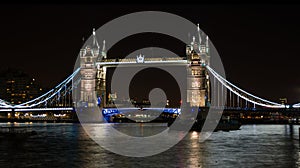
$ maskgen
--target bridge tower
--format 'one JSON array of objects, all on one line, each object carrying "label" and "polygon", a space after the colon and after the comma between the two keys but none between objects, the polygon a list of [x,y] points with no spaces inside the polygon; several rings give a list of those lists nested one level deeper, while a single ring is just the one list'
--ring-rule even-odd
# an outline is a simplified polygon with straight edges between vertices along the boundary
[{"label": "bridge tower", "polygon": [[197,42],[195,37],[193,37],[191,44],[186,46],[186,53],[188,62],[187,75],[188,76],[187,83],[187,103],[188,103],[193,107],[206,107],[210,106],[210,88],[209,77],[208,72],[205,66],[210,64],[209,45],[208,37],[206,37],[206,41],[202,40],[200,29],[198,24],[197,30],[198,34],[198,42]]},{"label": "bridge tower", "polygon": [[[106,85],[106,74],[107,70],[105,66],[102,66],[98,65],[97,68],[97,74],[96,78],[97,82],[97,86],[96,88],[98,99],[99,100],[101,101],[99,105],[102,107],[105,107],[107,103]],[[99,62],[107,58],[106,56],[105,41],[104,39],[102,50],[98,57],[97,62]]]},{"label": "bridge tower", "polygon": [[80,89],[81,87],[80,94],[80,100],[78,105],[77,103],[77,106],[82,107],[93,107],[97,105],[96,96],[95,86],[96,82],[95,79],[97,70],[96,65],[96,60],[99,55],[99,45],[97,41],[95,30],[94,28],[93,30],[92,43],[85,46],[85,48],[81,49],[80,52],[80,70],[81,78]]}]

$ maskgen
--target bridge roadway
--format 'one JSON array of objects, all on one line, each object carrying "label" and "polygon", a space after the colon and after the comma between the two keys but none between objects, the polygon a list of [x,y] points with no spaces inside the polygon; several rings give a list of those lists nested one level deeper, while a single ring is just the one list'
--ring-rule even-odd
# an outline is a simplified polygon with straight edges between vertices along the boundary
[{"label": "bridge roadway", "polygon": [[[233,108],[227,108],[223,109],[223,116],[231,116],[234,118],[239,118],[242,123],[249,124],[253,123],[254,124],[258,123],[263,124],[277,123],[286,124],[291,121],[295,122],[292,124],[300,124],[298,121],[300,117],[300,108],[289,108],[285,109],[267,108],[244,108],[237,107]],[[69,115],[74,116],[75,108],[71,107],[58,107],[56,108],[39,108],[5,109],[0,109],[0,116],[2,112],[3,113],[8,115],[8,113],[22,112],[27,113],[32,111],[35,117],[31,118],[32,121],[37,121],[41,120],[50,121],[66,121],[77,122]],[[181,109],[177,108],[136,108],[104,108],[102,111],[103,117],[108,121],[110,120],[111,116],[119,114],[130,115],[133,117],[134,114],[139,115],[144,115],[149,113],[150,116],[157,116],[162,113],[173,116],[173,114],[177,115],[181,115]],[[21,121],[22,119],[7,118],[3,118],[3,114],[0,120],[3,121]],[[201,114],[207,115],[207,108],[199,108],[198,112]],[[221,108],[212,107],[212,113],[216,112],[220,112]],[[47,112],[55,112],[54,116],[46,116]],[[68,112],[67,116],[64,112]],[[27,121],[30,119],[23,119]],[[64,116],[61,119],[60,116]],[[272,117],[274,121],[271,120]]]},{"label": "bridge roadway", "polygon": [[[4,108],[0,109],[0,112],[35,112],[52,111],[74,111],[75,113],[75,108],[73,107],[55,107],[51,108]],[[102,112],[103,112],[104,115],[111,115],[115,114],[124,113],[131,111],[141,110],[142,109],[140,108],[103,108]],[[142,110],[151,110],[155,111],[172,113],[176,114],[180,114],[181,109],[175,108],[143,108]]]},{"label": "bridge roadway", "polygon": [[143,109],[139,108],[104,108],[102,111],[104,115],[112,115],[117,114],[124,113],[132,111],[140,110],[143,111],[150,110],[154,111],[163,112],[174,114],[181,114],[181,109],[177,108],[141,108]]}]

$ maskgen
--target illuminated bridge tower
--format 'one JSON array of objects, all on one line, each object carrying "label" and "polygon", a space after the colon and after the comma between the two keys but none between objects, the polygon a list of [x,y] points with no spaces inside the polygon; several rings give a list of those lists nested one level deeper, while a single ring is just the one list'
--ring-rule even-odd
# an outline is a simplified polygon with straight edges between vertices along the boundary
[{"label": "illuminated bridge tower", "polygon": [[95,88],[96,80],[95,80],[97,69],[96,64],[96,60],[99,55],[99,48],[100,48],[96,38],[95,30],[93,30],[92,44],[87,46],[80,51],[80,70],[81,78],[80,89],[81,87],[80,94],[80,100],[78,106],[81,107],[93,107],[97,105]]},{"label": "illuminated bridge tower", "polygon": [[187,45],[186,50],[187,58],[189,67],[187,68],[188,72],[187,87],[187,103],[188,103],[193,107],[206,107],[210,106],[210,87],[208,71],[206,69],[205,65],[209,65],[210,63],[208,37],[206,37],[206,42],[202,41],[199,25],[198,26],[198,36],[199,40],[197,43],[194,36],[193,39],[190,45]]},{"label": "illuminated bridge tower", "polygon": [[[107,70],[105,66],[102,66],[98,65],[97,70],[97,74],[96,78],[97,82],[97,86],[96,89],[98,98],[98,102],[101,107],[105,107],[107,102],[106,87],[106,72]],[[97,61],[98,62],[100,62],[107,58],[106,56],[105,43],[105,39],[103,42],[102,52],[99,55]]]}]

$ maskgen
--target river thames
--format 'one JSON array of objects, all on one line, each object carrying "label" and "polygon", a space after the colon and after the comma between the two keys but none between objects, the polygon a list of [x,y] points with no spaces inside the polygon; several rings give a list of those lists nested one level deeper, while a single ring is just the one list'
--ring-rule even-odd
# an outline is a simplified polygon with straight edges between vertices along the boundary
[{"label": "river thames", "polygon": [[[127,157],[112,153],[102,148],[87,135],[80,124],[66,123],[41,123],[21,124],[15,126],[31,126],[30,129],[35,130],[38,134],[25,139],[10,139],[4,138],[0,139],[0,167],[85,167],[83,168],[104,167],[299,167],[300,156],[299,155],[299,147],[298,126],[294,126],[291,130],[289,125],[243,125],[240,130],[227,132],[220,131],[214,133],[204,142],[199,142],[199,133],[195,132],[191,132],[179,143],[170,149],[157,155],[141,158]],[[8,126],[8,124],[0,124],[0,126]],[[135,127],[141,127],[137,123]]]}]

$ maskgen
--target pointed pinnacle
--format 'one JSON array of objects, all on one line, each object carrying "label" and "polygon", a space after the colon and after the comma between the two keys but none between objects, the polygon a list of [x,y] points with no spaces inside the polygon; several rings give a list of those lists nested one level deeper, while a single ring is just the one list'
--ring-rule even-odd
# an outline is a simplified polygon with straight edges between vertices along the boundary
[{"label": "pointed pinnacle", "polygon": [[95,28],[93,28],[93,35],[97,34],[95,32]]}]

